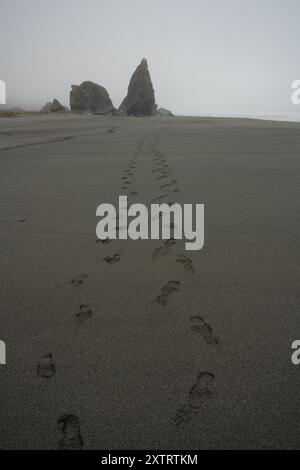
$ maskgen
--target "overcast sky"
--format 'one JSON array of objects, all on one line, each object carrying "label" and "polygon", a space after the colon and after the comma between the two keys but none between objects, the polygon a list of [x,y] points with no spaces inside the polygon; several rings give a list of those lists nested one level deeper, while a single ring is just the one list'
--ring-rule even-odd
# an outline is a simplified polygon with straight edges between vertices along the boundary
[{"label": "overcast sky", "polygon": [[300,112],[300,107],[290,104],[291,82],[300,78],[300,0],[65,0],[0,0],[1,25],[0,30],[0,79],[5,81],[7,86],[7,100],[9,105],[37,109],[55,97],[68,106],[70,85],[92,80],[107,88],[114,105],[118,106],[125,95],[130,77],[137,65],[143,57],[147,58],[158,105],[168,108],[177,114],[195,115],[245,113],[275,113]]}]

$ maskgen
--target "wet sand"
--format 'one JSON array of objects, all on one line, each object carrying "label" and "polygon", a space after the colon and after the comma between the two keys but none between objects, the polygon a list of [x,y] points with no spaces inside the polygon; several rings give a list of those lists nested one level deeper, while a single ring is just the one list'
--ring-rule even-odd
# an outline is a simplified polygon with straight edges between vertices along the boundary
[{"label": "wet sand", "polygon": [[[300,124],[217,118],[128,118],[67,116],[0,118],[0,187],[1,319],[0,338],[7,344],[7,366],[0,366],[0,445],[2,449],[51,449],[64,448],[109,449],[300,448],[300,367],[291,363],[291,343],[300,337],[299,308],[299,250]],[[96,207],[103,202],[117,203],[119,195],[126,195],[133,202],[149,204],[154,200],[205,204],[205,245],[202,251],[184,251],[184,242],[115,240],[110,243],[96,242]]]}]

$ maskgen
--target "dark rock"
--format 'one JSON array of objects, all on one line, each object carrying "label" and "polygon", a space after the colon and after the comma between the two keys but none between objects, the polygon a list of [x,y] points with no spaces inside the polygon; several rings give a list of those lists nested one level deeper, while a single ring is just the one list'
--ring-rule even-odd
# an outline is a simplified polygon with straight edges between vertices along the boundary
[{"label": "dark rock", "polygon": [[114,112],[114,107],[107,91],[105,88],[95,83],[88,81],[84,81],[80,86],[72,85],[70,95],[70,105],[71,111],[88,111],[92,112],[96,114],[106,114]]},{"label": "dark rock", "polygon": [[156,110],[154,91],[150,76],[146,59],[143,59],[136,69],[131,78],[128,88],[128,92],[120,106],[119,111],[122,114],[138,116],[153,115]]},{"label": "dark rock", "polygon": [[41,108],[40,113],[50,113],[51,111],[52,102],[48,102]]},{"label": "dark rock", "polygon": [[64,106],[62,106],[60,102],[56,99],[54,99],[51,106],[51,112],[64,112],[65,110]]},{"label": "dark rock", "polygon": [[157,110],[155,114],[158,116],[167,117],[174,117],[174,115],[168,110],[164,108],[161,108],[157,109]]},{"label": "dark rock", "polygon": [[40,111],[40,113],[44,113],[59,112],[65,112],[66,110],[67,109],[63,106],[61,104],[57,99],[55,99],[51,102],[48,102],[44,105]]}]

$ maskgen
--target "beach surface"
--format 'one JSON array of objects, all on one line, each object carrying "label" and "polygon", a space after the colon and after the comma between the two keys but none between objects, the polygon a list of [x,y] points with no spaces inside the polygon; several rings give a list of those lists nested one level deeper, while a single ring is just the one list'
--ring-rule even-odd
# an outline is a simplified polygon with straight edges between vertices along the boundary
[{"label": "beach surface", "polygon": [[[291,364],[292,342],[300,338],[299,246],[300,242],[300,124],[228,118],[125,118],[67,115],[0,118],[0,199],[1,313],[0,336],[7,346],[7,365],[0,365],[0,448],[5,449],[47,449],[70,448],[97,449],[270,449],[300,447],[300,366]],[[140,240],[116,240],[102,244],[96,237],[96,207],[103,202],[117,204],[119,195],[128,195],[130,203],[172,202],[205,204],[205,245],[201,251],[185,251],[184,241]]]}]

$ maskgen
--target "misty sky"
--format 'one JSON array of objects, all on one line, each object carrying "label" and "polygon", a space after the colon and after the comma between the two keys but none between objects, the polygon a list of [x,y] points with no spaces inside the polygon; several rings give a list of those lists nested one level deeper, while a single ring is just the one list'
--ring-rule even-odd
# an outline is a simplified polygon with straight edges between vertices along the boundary
[{"label": "misty sky", "polygon": [[292,80],[300,79],[300,0],[54,0],[0,0],[1,25],[0,30],[0,79],[6,81],[8,105],[36,109],[56,97],[65,105],[69,104],[70,84],[79,84],[85,80],[94,81],[107,88],[114,105],[118,106],[126,94],[130,77],[137,65],[143,57],[147,58],[158,105],[168,108],[177,114],[194,115],[244,113],[277,113],[300,112],[300,106],[292,105],[290,100]]}]

